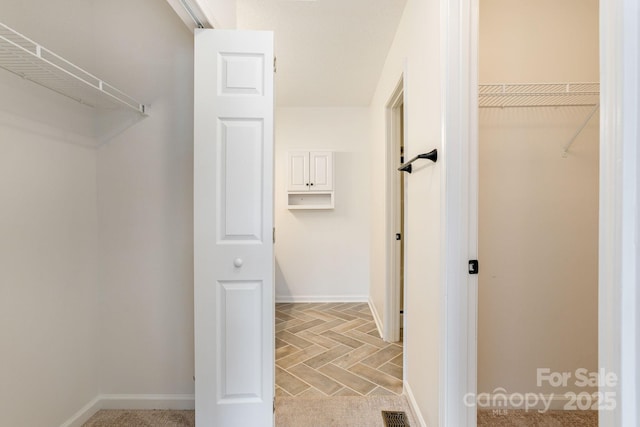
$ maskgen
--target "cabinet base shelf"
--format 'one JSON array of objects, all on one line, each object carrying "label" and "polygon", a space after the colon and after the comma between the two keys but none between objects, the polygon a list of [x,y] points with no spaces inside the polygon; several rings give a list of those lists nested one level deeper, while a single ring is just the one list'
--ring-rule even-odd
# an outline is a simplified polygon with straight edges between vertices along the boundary
[{"label": "cabinet base shelf", "polygon": [[291,210],[314,209],[334,209],[334,192],[289,192],[287,195],[287,207]]}]

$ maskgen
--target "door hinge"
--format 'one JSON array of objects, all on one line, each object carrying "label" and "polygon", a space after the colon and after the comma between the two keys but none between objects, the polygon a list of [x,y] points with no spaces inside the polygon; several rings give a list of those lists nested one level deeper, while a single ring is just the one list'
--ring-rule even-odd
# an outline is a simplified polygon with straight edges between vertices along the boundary
[{"label": "door hinge", "polygon": [[276,241],[276,230],[274,226],[273,228],[273,241],[274,245]]},{"label": "door hinge", "polygon": [[474,275],[478,274],[479,270],[479,265],[478,260],[469,260],[469,274],[474,274]]},{"label": "door hinge", "polygon": [[277,73],[277,59],[274,55],[273,68],[273,72],[276,73]]},{"label": "door hinge", "polygon": [[273,401],[273,413],[275,413],[276,409],[276,400],[274,396]]}]

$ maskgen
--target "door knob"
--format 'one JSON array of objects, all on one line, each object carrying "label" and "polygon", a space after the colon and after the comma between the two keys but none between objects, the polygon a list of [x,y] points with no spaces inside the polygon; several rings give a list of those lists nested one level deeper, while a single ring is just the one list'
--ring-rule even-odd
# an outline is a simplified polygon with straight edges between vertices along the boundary
[{"label": "door knob", "polygon": [[243,263],[243,260],[240,258],[235,258],[233,262],[234,266],[238,268],[242,267]]}]

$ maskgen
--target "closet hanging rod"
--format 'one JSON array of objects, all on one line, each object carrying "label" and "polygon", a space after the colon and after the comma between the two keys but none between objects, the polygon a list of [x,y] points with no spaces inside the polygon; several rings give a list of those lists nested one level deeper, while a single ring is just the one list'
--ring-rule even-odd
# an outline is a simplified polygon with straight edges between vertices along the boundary
[{"label": "closet hanging rod", "polygon": [[402,165],[398,168],[399,171],[404,172],[412,173],[412,163],[420,159],[425,159],[430,160],[435,163],[437,160],[437,148],[427,153],[420,154],[416,156],[407,162]]},{"label": "closet hanging rod", "polygon": [[102,108],[126,107],[144,116],[148,115],[146,106],[90,73],[68,61],[25,36],[5,25],[0,22],[0,67],[17,75],[88,106]]},{"label": "closet hanging rod", "polygon": [[599,82],[577,82],[575,83],[515,83],[483,84],[479,85],[479,108],[542,107],[567,106],[595,106],[599,101]]}]

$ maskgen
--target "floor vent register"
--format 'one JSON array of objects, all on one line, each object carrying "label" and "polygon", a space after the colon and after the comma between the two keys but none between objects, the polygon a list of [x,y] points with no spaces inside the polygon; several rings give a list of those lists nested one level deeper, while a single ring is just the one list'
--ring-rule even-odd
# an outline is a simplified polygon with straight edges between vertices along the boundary
[{"label": "floor vent register", "polygon": [[382,415],[384,422],[385,427],[411,427],[406,416],[405,412],[397,411],[382,411]]}]

